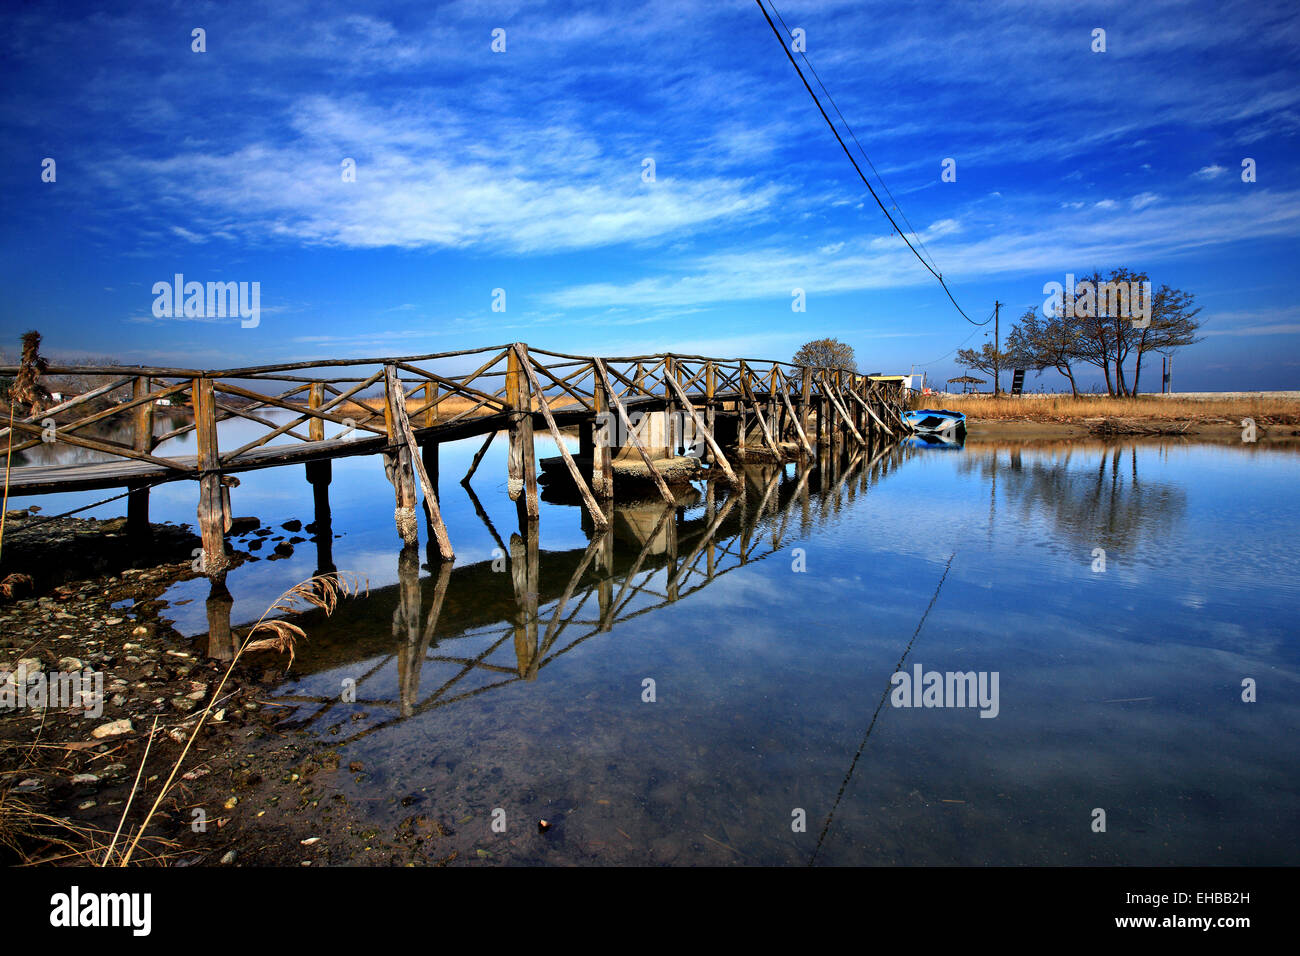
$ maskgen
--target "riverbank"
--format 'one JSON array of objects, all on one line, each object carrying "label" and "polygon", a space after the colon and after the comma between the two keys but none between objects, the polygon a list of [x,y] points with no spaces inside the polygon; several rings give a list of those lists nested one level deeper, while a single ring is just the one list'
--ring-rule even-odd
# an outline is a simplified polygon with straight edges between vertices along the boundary
[{"label": "riverbank", "polygon": [[[422,835],[418,830],[385,838],[353,813],[329,781],[340,773],[363,773],[361,765],[340,767],[338,755],[309,736],[277,728],[281,709],[270,694],[291,664],[287,655],[267,651],[246,654],[227,676],[228,663],[208,658],[203,640],[186,638],[172,628],[162,596],[173,584],[194,577],[189,548],[198,541],[185,525],[152,525],[153,544],[125,547],[123,521],[64,518],[49,522],[24,509],[7,514],[4,559],[9,574],[36,553],[43,559],[13,597],[0,597],[0,864],[100,865],[123,820],[118,848],[125,847],[164,786],[209,701],[212,709],[179,768],[175,784],[159,807],[131,862],[149,865],[364,863],[407,862],[403,848]],[[69,702],[66,691],[55,701],[61,679],[84,695]]]},{"label": "riverbank", "polygon": [[[928,404],[964,413],[967,418],[968,440],[1065,440],[1095,438],[1182,437],[1218,442],[1293,443],[1300,439],[1300,392],[1277,393],[1236,393],[1152,396],[1125,399],[1102,396],[1034,395],[1012,396],[966,395],[935,395],[924,400]],[[1253,437],[1248,424],[1253,423]]]}]

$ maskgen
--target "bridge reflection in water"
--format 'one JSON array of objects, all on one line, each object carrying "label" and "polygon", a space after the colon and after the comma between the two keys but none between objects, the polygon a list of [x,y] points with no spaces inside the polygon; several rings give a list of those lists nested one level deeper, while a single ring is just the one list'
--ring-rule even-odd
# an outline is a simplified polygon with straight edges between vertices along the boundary
[{"label": "bridge reflection in water", "polygon": [[[807,533],[887,476],[916,450],[884,443],[787,465],[745,465],[739,487],[710,481],[702,492],[692,488],[676,507],[659,502],[605,504],[609,528],[599,532],[582,512],[586,548],[542,552],[537,521],[523,521],[506,543],[476,501],[476,510],[498,547],[493,559],[458,567],[430,556],[431,574],[422,577],[418,547],[403,547],[398,556],[398,583],[340,603],[331,617],[313,609],[293,619],[310,637],[299,643],[293,673],[298,683],[321,688],[320,676],[330,672],[355,679],[355,702],[341,696],[288,693],[274,698],[287,709],[286,723],[304,727],[342,720],[359,708],[380,715],[337,742],[347,744],[403,719],[523,681],[534,681],[543,669],[584,642],[664,606],[688,598],[741,567],[795,546]],[[214,584],[208,603],[210,656],[229,660],[247,628],[230,628],[231,596],[223,584]],[[328,518],[317,509],[320,570],[330,574]]]}]

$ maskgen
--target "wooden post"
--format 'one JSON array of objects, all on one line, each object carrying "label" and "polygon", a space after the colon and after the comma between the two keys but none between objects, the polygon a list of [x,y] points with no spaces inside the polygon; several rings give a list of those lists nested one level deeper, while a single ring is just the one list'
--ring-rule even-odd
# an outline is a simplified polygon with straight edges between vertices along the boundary
[{"label": "wooden post", "polygon": [[798,405],[798,416],[801,429],[807,435],[809,431],[809,409],[811,390],[811,369],[804,366],[801,370],[800,399]]},{"label": "wooden post", "polygon": [[540,407],[552,437],[583,501],[593,523],[598,530],[603,530],[608,527],[603,513],[589,489],[565,444],[552,414],[544,391],[540,386],[527,352],[527,346],[517,342],[513,347],[530,386],[537,395]]},{"label": "wooden post", "polygon": [[506,391],[507,403],[511,409],[510,442],[508,465],[508,492],[511,499],[517,501],[524,494],[526,514],[529,520],[538,518],[539,511],[534,453],[532,410],[532,397],[527,378],[521,365],[518,350],[511,347],[507,357]]},{"label": "wooden post", "polygon": [[820,380],[817,394],[814,399],[816,406],[816,443],[819,450],[825,446],[827,441],[826,415],[823,391],[824,386],[820,384]]},{"label": "wooden post", "polygon": [[663,376],[664,424],[665,453],[664,457],[670,459],[677,456],[680,437],[677,433],[676,411],[671,392],[671,383],[675,381],[675,363],[670,353],[664,357]]},{"label": "wooden post", "polygon": [[596,417],[596,429],[592,445],[592,491],[600,499],[612,499],[614,495],[613,468],[612,463],[615,444],[614,436],[618,433],[617,422],[610,418],[608,394],[600,376],[593,371],[593,404]]},{"label": "wooden post", "polygon": [[223,497],[217,436],[213,382],[210,378],[192,379],[192,400],[198,449],[197,462],[200,488],[198,514],[202,544],[202,572],[214,579],[222,579],[229,566],[229,561],[225,550]]},{"label": "wooden post", "polygon": [[[149,516],[149,503],[150,493],[148,487],[135,487],[128,494],[128,512],[127,527],[128,535],[137,541],[146,541],[152,537]],[[134,451],[148,454],[153,451],[154,410],[153,401],[148,401],[136,406],[134,410]],[[133,383],[132,399],[138,400],[148,396],[152,381],[146,376],[137,376]]]},{"label": "wooden post", "polygon": [[[420,454],[408,416],[404,391],[394,365],[386,365],[385,370],[390,417],[393,423],[393,438],[401,442],[406,452],[406,470],[409,477],[412,464],[423,489],[425,507],[428,523],[439,546],[439,553],[443,560],[452,560],[454,553],[437,504],[437,495]],[[403,512],[400,500],[397,521],[404,540],[409,545],[418,542],[414,518],[415,500],[414,479],[409,481],[410,512]],[[409,514],[409,528],[403,523],[407,518]],[[406,537],[409,529],[410,538]]]},{"label": "wooden post", "polygon": [[[435,497],[439,497],[439,443],[427,437],[421,448],[422,461]],[[437,401],[439,390],[438,384],[430,382],[423,386],[424,404]],[[422,414],[422,428],[431,428],[437,422],[434,407],[425,408]],[[433,529],[430,524],[427,528],[432,535]]]},{"label": "wooden post", "polygon": [[[711,437],[715,436],[715,399],[716,383],[715,378],[716,370],[714,362],[708,361],[705,368],[705,431]],[[718,447],[715,441],[708,444],[705,461],[712,465],[725,456],[714,452],[714,448]]]},{"label": "wooden post", "polygon": [[[424,399],[426,404],[437,401],[439,394],[439,388],[437,384],[430,382],[425,385],[423,389],[424,393]],[[431,405],[423,412],[423,427],[428,428],[433,426],[436,422],[436,406]]]},{"label": "wooden post", "polygon": [[[324,382],[315,382],[310,385],[308,406],[310,410],[319,410],[324,402]],[[324,420],[313,416],[309,421],[309,439],[313,442],[324,441]]]},{"label": "wooden post", "polygon": [[827,370],[822,373],[822,388],[824,405],[827,415],[827,441],[833,455],[837,448],[842,447],[843,415],[841,408],[834,395],[834,383],[835,377],[832,371]]},{"label": "wooden post", "polygon": [[837,417],[836,419],[838,427],[836,436],[842,447],[846,440],[846,433],[849,422],[847,412],[842,403],[838,402],[838,396],[842,389],[842,370],[837,368],[832,371],[832,382],[831,393],[832,399],[836,404]]},{"label": "wooden post", "polygon": [[776,376],[781,374],[773,364],[771,370],[767,377],[767,420],[771,422],[772,432],[776,439],[776,447],[780,450],[781,442],[781,406],[776,403]]},{"label": "wooden post", "polygon": [[399,403],[405,414],[405,398],[399,380],[395,388],[396,371],[394,366],[385,366],[385,399],[384,412],[386,432],[391,447],[384,452],[384,465],[387,478],[394,485],[395,499],[395,522],[399,535],[407,546],[418,543],[418,530],[415,517],[417,500],[411,450],[406,446],[398,430],[396,410]]}]

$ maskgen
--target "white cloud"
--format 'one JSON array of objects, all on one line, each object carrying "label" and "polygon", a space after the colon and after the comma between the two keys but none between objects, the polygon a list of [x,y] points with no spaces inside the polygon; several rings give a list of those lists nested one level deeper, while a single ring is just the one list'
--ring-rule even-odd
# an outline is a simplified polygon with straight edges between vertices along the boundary
[{"label": "white cloud", "polygon": [[[1004,274],[1028,274],[1040,271],[1053,276],[1092,264],[1160,261],[1221,244],[1272,237],[1300,238],[1300,191],[1278,193],[1265,190],[1221,202],[1149,203],[1125,210],[1116,203],[1083,219],[1067,210],[1035,219],[1011,218],[990,223],[977,237],[959,238],[950,222],[937,223],[921,235],[949,282]],[[792,287],[804,288],[810,297],[865,290],[913,287],[935,281],[896,236],[885,235],[850,242],[832,259],[800,246],[749,248],[698,257],[677,263],[670,273],[650,277],[570,286],[541,297],[548,306],[561,309],[670,306],[764,299],[788,303]]]},{"label": "white cloud", "polygon": [[[295,106],[291,123],[298,136],[285,143],[262,141],[225,154],[184,152],[166,159],[123,157],[107,162],[102,175],[116,192],[144,206],[159,195],[185,197],[185,215],[192,228],[170,227],[189,242],[227,228],[254,239],[270,237],[358,248],[488,246],[515,252],[547,252],[682,235],[701,228],[753,218],[773,205],[782,191],[777,185],[718,175],[688,178],[660,173],[656,182],[642,182],[640,157],[608,156],[584,130],[567,125],[502,124],[487,140],[457,115],[441,110],[428,117],[415,117],[405,105],[385,110],[313,97]],[[356,159],[356,182],[343,182],[339,165],[344,157]],[[130,191],[135,183],[148,184],[148,196]]]},{"label": "white cloud", "polygon": [[1192,174],[1192,178],[1209,181],[1216,178],[1226,172],[1226,167],[1215,164],[1211,165],[1205,166]]}]

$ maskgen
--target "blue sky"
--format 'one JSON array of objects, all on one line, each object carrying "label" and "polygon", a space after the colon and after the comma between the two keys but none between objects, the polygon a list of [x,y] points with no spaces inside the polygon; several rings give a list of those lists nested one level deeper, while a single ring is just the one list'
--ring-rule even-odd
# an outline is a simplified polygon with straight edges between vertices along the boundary
[{"label": "blue sky", "polygon": [[[2,167],[0,344],[11,350],[28,327],[41,329],[48,353],[211,368],[327,357],[417,354],[518,341],[556,350],[609,355],[667,351],[788,359],[802,341],[828,334],[852,344],[864,372],[927,367],[933,380],[959,374],[947,352],[983,341],[889,227],[831,136],[753,2],[522,3],[462,1],[443,4],[133,4],[111,12],[64,3],[8,5],[0,17]],[[1300,19],[1291,3],[875,3],[779,2],[786,24],[805,30],[809,56],[966,312],[982,320],[1000,299],[1007,320],[1043,303],[1043,283],[1123,265],[1197,294],[1207,338],[1177,358],[1178,389],[1300,388],[1300,308],[1292,282],[1300,252]],[[261,320],[154,318],[152,286],[180,272],[189,280],[261,282]],[[940,182],[944,158],[957,160],[957,181]],[[1243,158],[1256,160],[1257,182],[1241,182]],[[792,289],[805,289],[807,312],[791,312]],[[191,52],[193,28],[206,30],[206,53]],[[1106,53],[1090,51],[1096,27],[1106,29]],[[44,158],[56,159],[56,182],[41,182]],[[493,289],[506,290],[506,312],[492,311]],[[356,182],[343,182],[343,159],[356,160]],[[490,50],[496,28],[505,29],[505,53]],[[1027,384],[1065,387],[1054,372]],[[655,160],[655,181],[643,181],[643,159]]]}]

